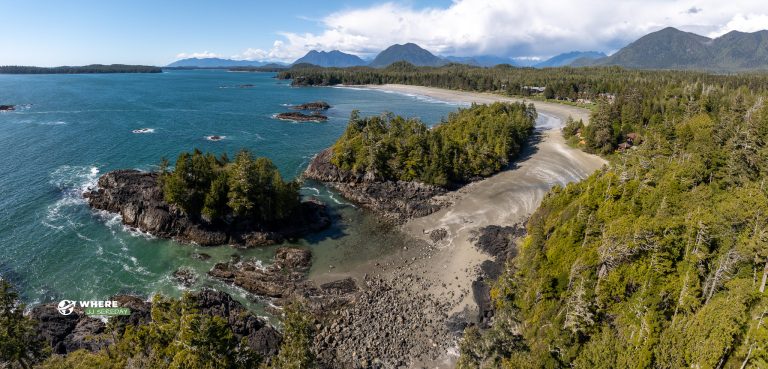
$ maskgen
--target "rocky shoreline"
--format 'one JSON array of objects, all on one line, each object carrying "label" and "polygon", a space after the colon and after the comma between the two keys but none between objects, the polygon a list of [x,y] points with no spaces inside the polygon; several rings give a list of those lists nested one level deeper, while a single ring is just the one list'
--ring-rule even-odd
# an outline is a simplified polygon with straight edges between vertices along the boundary
[{"label": "rocky shoreline", "polygon": [[282,113],[275,114],[275,119],[300,122],[320,122],[327,121],[328,117],[317,112],[310,114],[306,114],[299,112],[286,112]]},{"label": "rocky shoreline", "polygon": [[224,245],[228,244],[240,247],[251,247],[271,245],[324,229],[332,223],[324,204],[316,201],[304,201],[288,219],[268,224],[258,224],[251,222],[242,222],[230,224],[210,224],[201,219],[192,219],[176,207],[165,202],[157,173],[143,172],[135,170],[119,170],[105,174],[99,178],[97,187],[89,190],[83,194],[92,208],[122,215],[123,224],[158,237],[175,239],[182,242],[195,243],[204,246]]},{"label": "rocky shoreline", "polygon": [[440,187],[417,182],[395,181],[379,181],[372,175],[359,175],[343,170],[331,163],[332,149],[327,148],[315,156],[303,174],[304,178],[312,179],[323,182],[338,191],[344,197],[378,213],[389,220],[400,223],[410,218],[425,216],[451,204],[449,201],[441,196],[447,194],[448,190]]},{"label": "rocky shoreline", "polygon": [[311,265],[312,254],[310,250],[290,247],[282,247],[277,249],[271,264],[265,267],[256,259],[242,260],[235,258],[227,262],[218,263],[207,273],[212,277],[241,288],[255,295],[267,298],[276,306],[283,306],[292,301],[297,300],[302,301],[315,316],[324,316],[341,306],[352,302],[359,289],[356,283],[352,278],[348,278],[317,285],[305,277]]},{"label": "rocky shoreline", "polygon": [[[77,309],[68,315],[63,315],[58,312],[56,302],[38,305],[31,309],[29,316],[37,322],[37,335],[50,345],[53,353],[63,355],[82,349],[95,352],[113,343],[114,337],[103,320],[88,316]],[[240,342],[246,342],[249,348],[263,357],[272,357],[278,352],[282,338],[281,334],[264,320],[257,317],[226,293],[209,289],[205,289],[193,294],[194,304],[200,314],[225,318],[233,334]],[[127,316],[118,316],[110,319],[110,325],[117,328],[118,332],[123,332],[127,326],[136,326],[148,324],[152,319],[151,315],[152,303],[136,296],[118,295],[110,299],[118,302],[120,306],[130,308],[131,314]]]}]

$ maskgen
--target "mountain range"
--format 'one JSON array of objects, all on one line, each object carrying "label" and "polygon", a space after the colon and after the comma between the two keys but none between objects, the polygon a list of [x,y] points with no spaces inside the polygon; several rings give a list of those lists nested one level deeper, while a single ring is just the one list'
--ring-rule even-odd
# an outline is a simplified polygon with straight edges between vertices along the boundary
[{"label": "mountain range", "polygon": [[275,63],[260,61],[237,60],[218,58],[188,58],[184,59],[181,59],[167,65],[166,67],[175,68],[222,68],[245,67],[260,67],[269,64],[275,64]]},{"label": "mountain range", "polygon": [[[669,27],[644,36],[609,56],[601,52],[593,51],[573,51],[560,54],[540,62],[526,60],[522,61],[490,55],[466,56],[437,56],[413,43],[395,44],[380,52],[370,63],[358,56],[335,50],[327,52],[313,50],[295,61],[293,65],[306,63],[323,67],[337,67],[368,66],[378,68],[385,67],[395,62],[405,61],[416,66],[440,66],[451,63],[458,63],[483,67],[488,67],[500,64],[508,64],[519,67],[531,66],[537,68],[568,66],[600,66],[615,65],[627,68],[644,69],[673,69],[723,71],[737,71],[761,69],[768,69],[768,30],[751,33],[733,31],[714,39]],[[189,58],[170,63],[167,67],[214,68],[253,67],[265,66],[268,62],[234,60],[215,58]]]},{"label": "mountain range", "polygon": [[631,43],[614,54],[610,56],[589,61],[580,59],[573,62],[572,66],[601,65],[616,65],[628,68],[645,69],[673,69],[723,71],[740,71],[760,69],[768,69],[768,31],[764,30],[752,33],[733,31],[714,39],[669,27],[656,32],[650,33]]}]

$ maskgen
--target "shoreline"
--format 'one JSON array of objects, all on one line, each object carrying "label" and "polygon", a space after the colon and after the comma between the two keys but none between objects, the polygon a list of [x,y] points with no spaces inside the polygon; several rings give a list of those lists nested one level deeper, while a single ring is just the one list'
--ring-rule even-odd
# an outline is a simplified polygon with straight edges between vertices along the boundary
[{"label": "shoreline", "polygon": [[[479,229],[492,225],[510,226],[514,224],[523,224],[536,209],[551,187],[581,180],[606,164],[606,160],[566,145],[559,128],[569,116],[589,122],[589,110],[553,103],[507,97],[485,93],[477,93],[407,85],[360,85],[343,87],[359,88],[426,97],[442,102],[461,104],[504,102],[532,102],[543,119],[556,119],[560,121],[554,129],[549,123],[542,127],[538,125],[531,144],[508,169],[444,195],[452,204],[427,216],[410,219],[398,229],[415,241],[393,253],[382,258],[365,262],[346,271],[314,272],[309,278],[319,283],[347,276],[360,280],[373,276],[389,280],[416,295],[430,296],[446,303],[448,319],[435,316],[443,325],[458,316],[473,322],[479,310],[472,293],[472,284],[480,274],[480,264],[494,259],[493,255],[485,254],[474,246]],[[454,341],[437,361],[429,359],[416,364],[430,367],[453,368],[458,355]],[[407,281],[414,277],[421,278],[420,288],[409,288]],[[431,240],[432,231],[444,232],[444,237],[436,241]],[[452,337],[457,343],[459,337]]]}]

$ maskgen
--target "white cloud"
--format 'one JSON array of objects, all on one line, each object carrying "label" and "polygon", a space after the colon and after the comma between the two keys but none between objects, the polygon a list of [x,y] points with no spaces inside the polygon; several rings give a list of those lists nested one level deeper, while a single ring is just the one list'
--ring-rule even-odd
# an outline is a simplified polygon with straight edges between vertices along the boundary
[{"label": "white cloud", "polygon": [[455,0],[447,8],[420,8],[389,2],[365,8],[343,10],[322,18],[323,31],[316,33],[282,33],[285,42],[277,41],[270,50],[250,49],[236,56],[247,58],[292,61],[312,49],[329,50],[337,49],[362,56],[371,55],[395,43],[414,42],[437,54],[467,55],[490,54],[517,57],[548,56],[571,50],[587,50],[608,51],[617,49],[645,34],[669,26],[701,34],[717,36],[732,30],[753,31],[768,27],[768,9],[762,1],[746,0],[732,0],[725,2],[718,0],[628,0],[624,1],[590,0],[573,1],[551,0]]},{"label": "white cloud", "polygon": [[197,53],[180,53],[176,55],[177,60],[178,59],[195,58],[215,58],[219,57],[218,54],[213,53],[208,51],[203,51],[205,52]]},{"label": "white cloud", "polygon": [[734,30],[745,32],[754,32],[766,29],[768,29],[768,14],[747,14],[749,15],[736,14],[730,21],[716,31],[710,33],[708,37],[716,37]]}]

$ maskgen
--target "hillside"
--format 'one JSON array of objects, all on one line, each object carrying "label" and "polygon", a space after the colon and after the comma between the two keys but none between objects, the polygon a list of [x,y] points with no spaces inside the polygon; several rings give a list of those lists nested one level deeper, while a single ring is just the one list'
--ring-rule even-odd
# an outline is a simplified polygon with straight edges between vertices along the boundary
[{"label": "hillside", "polygon": [[379,53],[376,57],[369,65],[373,67],[385,67],[395,62],[401,61],[405,61],[417,66],[440,66],[446,64],[447,62],[415,44],[411,43],[401,45],[397,44],[391,46]]},{"label": "hillside", "polygon": [[329,51],[331,52],[311,50],[304,56],[296,60],[293,64],[307,63],[323,67],[346,67],[367,65],[367,63],[356,55],[348,54],[337,50]]},{"label": "hillside", "polygon": [[572,52],[563,53],[550,58],[542,62],[536,64],[533,66],[539,68],[552,67],[556,67],[565,66],[570,64],[574,61],[580,59],[584,59],[591,60],[598,59],[606,57],[606,54],[601,52],[591,51],[581,52],[583,51],[570,51]]},{"label": "hillside", "polygon": [[181,59],[167,65],[166,67],[173,68],[222,68],[245,67],[258,67],[266,65],[268,62],[241,60],[237,60],[217,58],[188,58],[186,59]]},{"label": "hillside", "polygon": [[652,69],[696,69],[716,71],[738,71],[760,69],[768,69],[768,31],[761,31],[753,33],[732,32],[714,39],[669,27],[644,36],[612,55],[589,63],[581,59],[574,62],[574,66],[593,65],[616,65],[629,68]]}]

